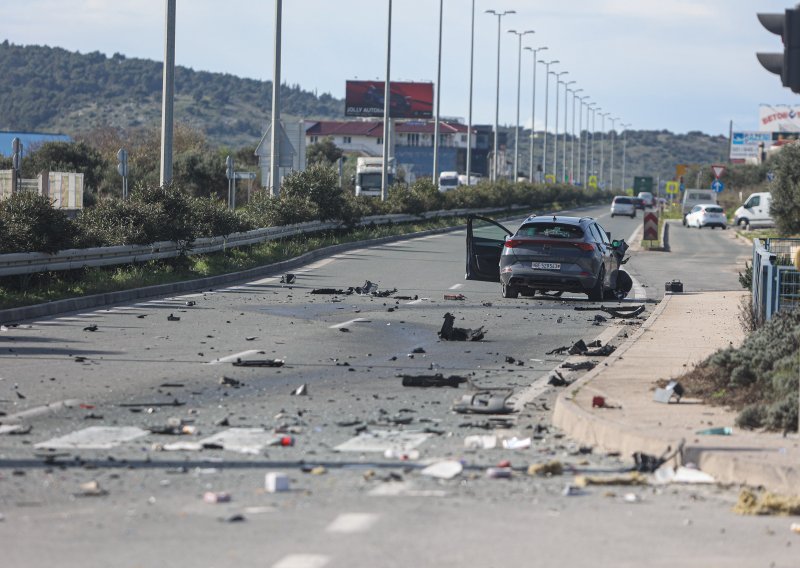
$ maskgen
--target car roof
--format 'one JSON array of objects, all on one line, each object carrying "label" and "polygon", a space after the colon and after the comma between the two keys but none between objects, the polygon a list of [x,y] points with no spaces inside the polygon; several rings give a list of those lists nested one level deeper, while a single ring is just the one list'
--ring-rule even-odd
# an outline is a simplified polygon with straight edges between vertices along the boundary
[{"label": "car roof", "polygon": [[695,205],[695,207],[706,208],[715,207],[722,208],[722,206],[718,204],[712,203],[701,203],[703,204],[699,204]]},{"label": "car roof", "polygon": [[562,216],[556,215],[531,215],[523,221],[523,224],[534,222],[556,222],[566,224],[580,225],[589,222],[594,221],[594,218],[588,217]]}]

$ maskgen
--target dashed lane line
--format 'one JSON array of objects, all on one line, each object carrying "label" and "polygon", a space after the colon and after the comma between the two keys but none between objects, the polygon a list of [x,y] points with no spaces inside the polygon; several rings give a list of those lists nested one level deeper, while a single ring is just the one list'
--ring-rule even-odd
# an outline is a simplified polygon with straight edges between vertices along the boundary
[{"label": "dashed lane line", "polygon": [[345,513],[339,515],[325,530],[330,533],[353,533],[364,532],[370,529],[377,521],[379,517],[377,514],[365,513]]},{"label": "dashed lane line", "polygon": [[234,362],[238,359],[244,358],[248,356],[261,353],[259,350],[248,350],[239,353],[215,359],[207,363],[209,365],[214,365],[222,363]]},{"label": "dashed lane line", "polygon": [[286,556],[273,565],[273,568],[322,568],[328,564],[330,560],[330,557],[322,555],[308,554],[291,554]]},{"label": "dashed lane line", "polygon": [[329,326],[330,329],[337,329],[342,328],[355,323],[366,323],[372,321],[365,318],[356,318],[347,321]]}]

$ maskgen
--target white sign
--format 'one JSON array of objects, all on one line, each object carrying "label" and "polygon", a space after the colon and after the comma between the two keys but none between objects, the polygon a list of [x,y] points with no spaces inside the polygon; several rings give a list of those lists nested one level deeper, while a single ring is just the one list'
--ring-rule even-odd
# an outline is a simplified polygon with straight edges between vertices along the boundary
[{"label": "white sign", "polygon": [[763,132],[800,132],[800,106],[778,105],[771,105],[761,104],[759,110],[759,129]]},{"label": "white sign", "polygon": [[740,160],[757,159],[760,144],[764,143],[764,151],[768,150],[772,144],[772,134],[768,132],[745,131],[747,132],[734,132],[731,143],[730,160]]},{"label": "white sign", "polygon": [[720,177],[725,173],[726,169],[724,166],[718,165],[712,165],[712,170],[716,179]]}]

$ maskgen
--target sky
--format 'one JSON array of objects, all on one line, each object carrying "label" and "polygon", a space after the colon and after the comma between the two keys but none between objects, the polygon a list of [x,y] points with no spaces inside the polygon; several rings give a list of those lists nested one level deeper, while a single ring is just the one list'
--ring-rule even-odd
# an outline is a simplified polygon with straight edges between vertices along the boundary
[{"label": "sky", "polygon": [[[756,60],[756,51],[782,52],[782,40],[759,25],[755,12],[781,12],[794,4],[788,0],[526,0],[475,0],[473,124],[493,124],[497,104],[500,124],[514,125],[517,112],[517,79],[521,78],[520,124],[530,127],[533,101],[533,57],[530,51],[522,50],[521,71],[518,75],[519,39],[506,30],[535,31],[522,38],[522,47],[541,48],[539,59],[560,61],[549,69],[568,72],[561,79],[577,82],[571,86],[617,120],[615,125],[630,124],[632,129],[667,130],[678,133],[693,131],[727,135],[731,120],[735,130],[757,130],[759,104],[797,104],[797,96],[781,86],[780,78],[765,71]],[[282,19],[282,82],[343,99],[346,79],[385,79],[388,0],[284,0]],[[46,45],[83,53],[96,52],[163,61],[165,0],[0,0],[0,39],[19,45]],[[274,54],[275,0],[177,0],[176,65],[263,80],[272,79]],[[391,80],[436,81],[440,0],[393,0]],[[467,119],[469,106],[470,26],[473,0],[443,0],[441,116]],[[536,128],[544,125],[545,96],[544,65],[537,65]],[[498,18],[484,11],[516,11],[502,18],[500,38],[500,96],[496,98]],[[550,78],[549,127],[553,131],[555,85]],[[563,114],[563,85],[559,100]]]}]

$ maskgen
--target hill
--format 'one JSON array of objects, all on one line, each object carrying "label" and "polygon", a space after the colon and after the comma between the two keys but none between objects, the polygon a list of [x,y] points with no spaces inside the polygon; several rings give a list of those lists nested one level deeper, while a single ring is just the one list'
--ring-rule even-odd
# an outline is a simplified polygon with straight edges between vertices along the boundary
[{"label": "hill", "polygon": [[[44,46],[17,46],[6,41],[0,45],[0,130],[53,131],[74,135],[107,125],[124,129],[161,123],[162,63],[115,54],[110,58],[98,52],[82,54]],[[257,143],[268,124],[271,106],[271,82],[240,78],[229,74],[204,72],[178,66],[175,75],[175,115],[177,120],[203,131],[214,145],[238,146]],[[326,93],[319,96],[295,86],[282,85],[282,114],[312,118],[341,118],[345,102]]]},{"label": "hill", "polygon": [[[5,40],[0,48],[0,130],[42,131],[61,132],[75,136],[100,127],[111,126],[125,130],[142,126],[157,127],[160,123],[161,108],[162,66],[161,62],[127,57],[118,53],[110,57],[98,52],[82,54],[44,46],[17,46]],[[271,105],[271,82],[240,78],[229,74],[202,72],[179,66],[176,70],[175,119],[203,132],[212,146],[240,147],[257,144],[268,123]],[[692,132],[684,135],[663,131],[631,131],[627,133],[626,181],[630,183],[634,175],[649,175],[671,180],[677,164],[707,164],[727,160],[727,138]],[[318,96],[297,86],[282,85],[282,114],[298,117],[322,119],[343,119],[344,101],[325,94]],[[618,136],[615,143],[614,179],[620,181],[622,166],[622,140]],[[521,152],[527,162],[529,131],[521,135]],[[540,159],[542,133],[537,132],[536,164]],[[606,136],[606,169],[610,166],[610,140]],[[505,128],[509,140],[513,140],[513,129]],[[599,145],[595,163],[599,167]]]}]

